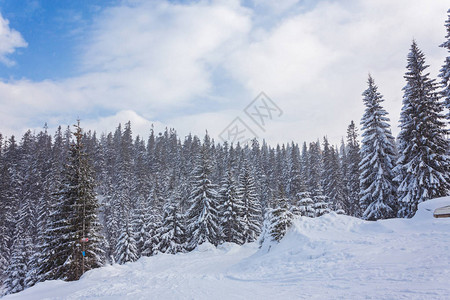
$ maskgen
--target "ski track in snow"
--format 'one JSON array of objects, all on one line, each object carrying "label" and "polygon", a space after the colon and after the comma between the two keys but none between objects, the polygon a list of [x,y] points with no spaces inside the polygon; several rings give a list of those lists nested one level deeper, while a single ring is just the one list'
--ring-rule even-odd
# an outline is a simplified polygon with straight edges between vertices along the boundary
[{"label": "ski track in snow", "polygon": [[424,202],[413,219],[397,219],[369,222],[346,216],[331,214],[316,218],[301,218],[295,221],[294,226],[279,244],[266,242],[260,250],[256,244],[241,245],[225,244],[216,248],[206,243],[191,253],[172,255],[159,255],[152,257],[144,257],[133,263],[109,266],[88,272],[77,282],[52,281],[41,283],[20,293],[4,297],[4,299],[203,299],[450,299],[450,219],[435,219],[431,216],[434,208],[450,204],[450,197]]}]

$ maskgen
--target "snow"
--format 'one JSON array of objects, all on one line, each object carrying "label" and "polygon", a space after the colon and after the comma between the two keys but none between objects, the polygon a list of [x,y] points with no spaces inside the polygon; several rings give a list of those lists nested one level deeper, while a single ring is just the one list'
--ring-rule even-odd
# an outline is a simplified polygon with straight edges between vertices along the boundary
[{"label": "snow", "polygon": [[412,219],[394,219],[371,222],[333,213],[317,218],[302,217],[294,221],[293,225],[279,244],[266,241],[260,249],[256,243],[239,246],[228,242],[216,248],[210,244],[202,244],[190,253],[172,255],[164,254],[140,258],[137,262],[108,266],[87,272],[78,282],[49,281],[39,284],[20,293],[7,296],[3,299],[185,299],[403,299],[448,299],[450,291],[450,218],[433,219],[434,208],[450,205],[450,196],[421,203],[418,211]]}]

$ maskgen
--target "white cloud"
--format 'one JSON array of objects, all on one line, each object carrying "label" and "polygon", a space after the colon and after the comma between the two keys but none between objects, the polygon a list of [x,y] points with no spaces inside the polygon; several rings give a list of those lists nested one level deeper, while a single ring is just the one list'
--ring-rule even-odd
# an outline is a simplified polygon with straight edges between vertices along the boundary
[{"label": "white cloud", "polygon": [[448,4],[444,1],[358,1],[354,0],[342,2],[322,1],[310,10],[286,17],[271,28],[254,32],[253,40],[233,54],[227,63],[228,71],[254,95],[263,90],[276,101],[286,113],[282,118],[286,127],[273,135],[267,134],[268,140],[276,139],[313,140],[326,134],[337,143],[346,132],[346,128],[352,118],[358,124],[363,112],[362,98],[361,94],[366,88],[367,73],[372,73],[386,99],[385,106],[390,113],[394,133],[398,133],[397,124],[398,116],[400,112],[402,89],[407,55],[412,39],[415,38],[427,56],[427,63],[432,64],[431,73],[436,75],[446,53],[438,48],[445,35],[444,23]]},{"label": "white cloud", "polygon": [[22,47],[26,47],[27,44],[19,32],[9,27],[9,21],[3,18],[0,13],[0,62],[8,66],[14,65],[14,61],[8,58],[7,56],[13,53],[17,48]]},{"label": "white cloud", "polygon": [[116,127],[117,129],[118,124],[122,124],[122,126],[129,121],[131,122],[131,128],[134,136],[138,135],[142,138],[146,139],[150,133],[150,129],[153,125],[155,131],[159,132],[163,131],[166,126],[162,123],[157,121],[150,121],[144,118],[135,112],[131,110],[123,110],[125,111],[120,111],[115,114],[111,116],[106,117],[92,118],[85,120],[81,120],[80,124],[84,129],[85,131],[89,130],[94,131],[101,133],[112,132]]}]

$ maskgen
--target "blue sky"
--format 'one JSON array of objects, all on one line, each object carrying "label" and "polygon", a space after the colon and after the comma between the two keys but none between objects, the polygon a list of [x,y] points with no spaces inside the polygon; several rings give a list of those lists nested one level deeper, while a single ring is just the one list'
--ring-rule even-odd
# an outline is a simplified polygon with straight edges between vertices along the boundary
[{"label": "blue sky", "polygon": [[[416,39],[420,48],[425,52],[432,77],[436,75],[447,53],[437,46],[444,41],[447,1],[400,0],[396,1],[384,0],[373,1],[353,0],[340,1],[286,0],[145,1],[93,0],[74,1],[38,0],[0,0],[0,133],[22,135],[26,129],[40,130],[45,122],[52,131],[59,125],[72,124],[79,117],[87,129],[110,132],[121,122],[131,121],[135,134],[147,135],[152,122],[158,128],[175,127],[181,135],[189,133],[203,134],[206,128],[215,139],[237,116],[259,136],[272,143],[292,141],[311,141],[326,135],[335,143],[339,142],[351,120],[358,124],[363,112],[361,93],[366,89],[367,73],[371,73],[385,98],[385,107],[390,114],[392,131],[398,133],[397,122],[400,111],[406,59],[412,39]],[[267,122],[267,126],[262,131],[243,110],[263,90],[283,111],[282,115]]]},{"label": "blue sky", "polygon": [[106,6],[114,5],[118,1],[96,0],[67,1],[49,0],[45,1],[31,0],[18,1],[10,0],[1,0],[0,5],[0,11],[5,19],[9,21],[11,27],[20,33],[28,45],[25,49],[20,49],[10,57],[17,63],[13,67],[7,68],[2,66],[0,76],[5,79],[16,78],[14,79],[26,78],[38,81],[48,79],[59,79],[77,75],[78,70],[77,65],[77,51],[92,22],[93,18]]}]

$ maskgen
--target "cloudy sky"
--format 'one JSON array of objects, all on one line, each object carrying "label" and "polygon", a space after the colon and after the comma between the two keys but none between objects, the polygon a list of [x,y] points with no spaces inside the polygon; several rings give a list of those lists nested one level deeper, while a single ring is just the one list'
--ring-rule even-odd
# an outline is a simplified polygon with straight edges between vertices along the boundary
[{"label": "cloudy sky", "polygon": [[[79,117],[83,127],[100,131],[113,131],[118,124],[131,120],[134,133],[147,136],[152,122],[159,129],[174,127],[182,136],[190,132],[203,135],[206,129],[217,140],[230,137],[223,134],[235,131],[251,133],[274,144],[293,140],[297,142],[311,141],[326,135],[335,143],[339,142],[351,120],[358,124],[363,112],[361,93],[366,89],[367,75],[371,73],[385,98],[384,106],[390,114],[393,133],[397,135],[407,54],[413,37],[425,54],[431,75],[435,77],[447,54],[439,45],[443,42],[446,34],[444,24],[449,6],[448,0],[347,0],[341,1],[299,0],[138,1],[92,0],[88,1],[0,0],[0,133],[22,135],[28,128],[40,130],[46,122],[52,131],[59,125],[73,124]],[[263,91],[269,98],[252,101]]]}]

